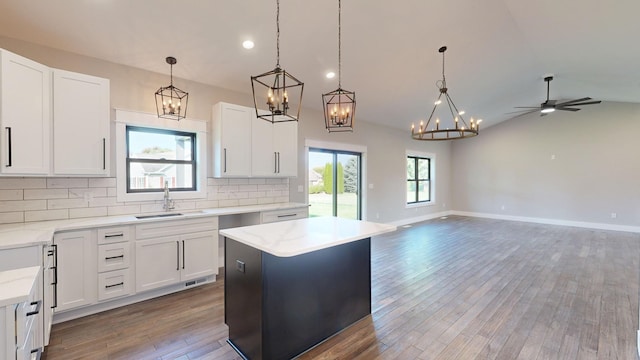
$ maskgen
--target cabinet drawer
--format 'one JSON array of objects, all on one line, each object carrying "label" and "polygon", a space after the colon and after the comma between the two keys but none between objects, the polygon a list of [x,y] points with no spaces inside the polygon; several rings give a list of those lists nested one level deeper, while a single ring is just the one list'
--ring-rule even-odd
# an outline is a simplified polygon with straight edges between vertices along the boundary
[{"label": "cabinet drawer", "polygon": [[42,311],[42,301],[35,299],[35,286],[29,298],[29,301],[19,304],[16,309],[16,345],[20,348],[29,348],[30,351],[32,346],[30,342],[33,337],[32,333],[35,333]]},{"label": "cabinet drawer", "polygon": [[136,240],[163,237],[175,235],[181,235],[187,233],[210,231],[218,229],[218,216],[212,217],[202,217],[190,219],[174,220],[165,220],[156,222],[137,225],[135,229],[136,235]]},{"label": "cabinet drawer", "polygon": [[130,256],[131,242],[123,242],[121,243],[117,243],[98,246],[98,272],[102,272],[123,269],[128,268],[130,264]]},{"label": "cabinet drawer", "polygon": [[130,241],[130,226],[114,226],[116,227],[101,228],[97,230],[98,244],[106,244],[119,242]]},{"label": "cabinet drawer", "polygon": [[126,269],[122,270],[117,270],[98,274],[98,300],[101,301],[117,297],[128,295],[132,287],[130,273],[130,269]]},{"label": "cabinet drawer", "polygon": [[308,208],[295,208],[293,209],[276,210],[270,211],[266,211],[261,213],[261,223],[267,223],[276,222],[290,220],[299,219],[308,217]]}]

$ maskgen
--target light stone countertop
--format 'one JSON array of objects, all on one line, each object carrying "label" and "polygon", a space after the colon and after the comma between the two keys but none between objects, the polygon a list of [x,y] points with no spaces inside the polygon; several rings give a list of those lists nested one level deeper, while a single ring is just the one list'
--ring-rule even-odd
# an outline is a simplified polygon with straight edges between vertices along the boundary
[{"label": "light stone countertop", "polygon": [[143,214],[86,218],[62,220],[0,225],[0,250],[47,244],[51,243],[54,232],[120,225],[131,225],[154,222],[177,220],[189,218],[219,216],[250,213],[267,211],[291,209],[308,207],[308,204],[296,203],[278,203],[274,204],[256,205],[206,209],[194,211],[172,211],[183,215],[178,216],[137,219],[136,216],[149,214]]},{"label": "light stone countertop", "polygon": [[396,231],[396,226],[371,222],[332,217],[316,217],[288,221],[224,229],[219,231],[220,234],[257,249],[279,257],[287,257],[299,255],[351,242],[386,233]]},{"label": "light stone countertop", "polygon": [[0,308],[10,305],[24,302],[28,300],[36,279],[40,270],[40,266],[34,266],[13,270],[9,270],[0,272]]}]

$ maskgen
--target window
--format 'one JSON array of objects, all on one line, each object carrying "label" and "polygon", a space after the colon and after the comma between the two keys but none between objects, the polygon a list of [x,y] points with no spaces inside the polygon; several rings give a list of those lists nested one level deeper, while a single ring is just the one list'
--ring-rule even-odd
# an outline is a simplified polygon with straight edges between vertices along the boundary
[{"label": "window", "polygon": [[426,203],[432,200],[431,192],[432,188],[431,177],[431,159],[432,158],[412,155],[407,155],[407,204],[411,204]]},{"label": "window", "polygon": [[196,133],[171,130],[148,128],[135,126],[126,126],[126,185],[127,193],[161,192],[167,182],[170,191],[196,191],[197,178],[196,167]]}]

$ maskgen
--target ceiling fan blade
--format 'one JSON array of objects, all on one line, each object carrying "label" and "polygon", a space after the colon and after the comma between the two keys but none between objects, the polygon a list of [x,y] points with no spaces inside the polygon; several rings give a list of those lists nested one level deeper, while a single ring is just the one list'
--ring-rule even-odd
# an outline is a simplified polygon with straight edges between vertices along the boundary
[{"label": "ceiling fan blade", "polygon": [[518,106],[513,108],[531,109],[537,109],[541,108],[539,106],[531,107],[526,107]]},{"label": "ceiling fan blade", "polygon": [[578,111],[581,109],[577,108],[561,107],[557,108],[556,109],[556,110],[571,111],[576,112],[574,111]]},{"label": "ceiling fan blade", "polygon": [[538,108],[536,108],[532,110],[522,110],[510,112],[504,113],[507,114],[518,114],[517,116],[523,115],[531,113],[538,111],[539,111]]},{"label": "ceiling fan blade", "polygon": [[569,106],[578,106],[594,104],[599,104],[602,102],[600,101],[587,101],[589,102],[573,103],[566,105]]},{"label": "ceiling fan blade", "polygon": [[583,98],[566,101],[558,104],[556,104],[556,106],[573,105],[574,103],[586,101],[591,100],[591,98],[590,97],[587,97]]}]

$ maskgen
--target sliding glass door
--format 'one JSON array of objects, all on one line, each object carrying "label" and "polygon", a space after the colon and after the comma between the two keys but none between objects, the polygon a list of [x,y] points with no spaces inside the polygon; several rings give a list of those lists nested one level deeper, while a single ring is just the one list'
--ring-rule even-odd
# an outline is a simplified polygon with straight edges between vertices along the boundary
[{"label": "sliding glass door", "polygon": [[361,153],[314,148],[309,148],[309,182],[308,187],[310,208],[309,212],[310,217],[321,216],[334,216],[352,219],[361,219]]}]

